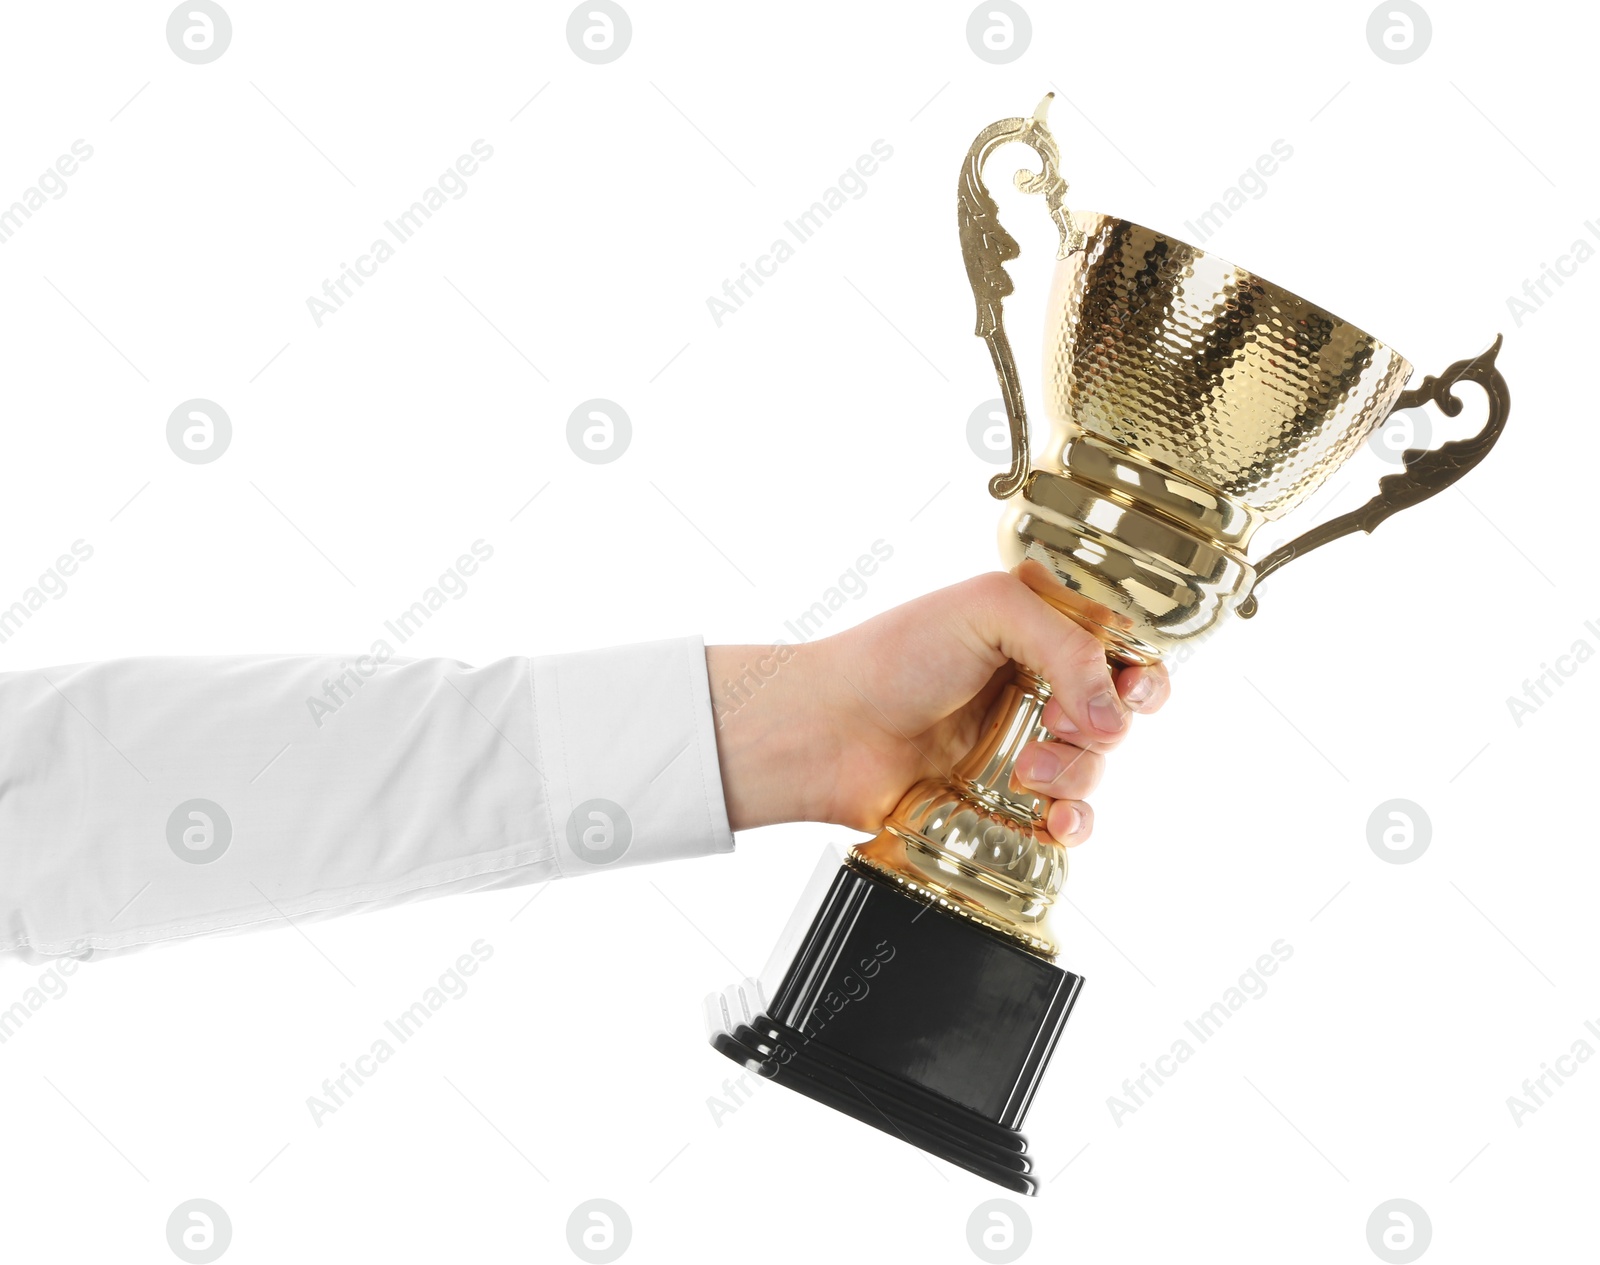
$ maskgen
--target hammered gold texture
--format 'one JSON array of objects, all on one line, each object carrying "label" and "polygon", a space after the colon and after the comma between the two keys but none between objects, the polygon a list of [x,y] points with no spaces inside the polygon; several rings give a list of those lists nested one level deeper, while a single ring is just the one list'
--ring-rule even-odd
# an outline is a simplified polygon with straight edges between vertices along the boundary
[{"label": "hammered gold texture", "polygon": [[1093,213],[1075,213],[1087,245],[1058,263],[1045,344],[1046,405],[1056,426],[1082,430],[1169,466],[1272,520],[1289,511],[1344,461],[1388,415],[1412,368],[1406,360],[1371,336],[1284,289],[1197,248],[1122,219]]}]

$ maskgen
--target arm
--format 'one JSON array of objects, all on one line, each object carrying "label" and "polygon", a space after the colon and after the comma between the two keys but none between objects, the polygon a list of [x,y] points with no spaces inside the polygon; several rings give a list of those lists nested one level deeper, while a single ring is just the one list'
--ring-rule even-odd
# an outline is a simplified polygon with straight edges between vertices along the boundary
[{"label": "arm", "polygon": [[0,950],[32,958],[105,955],[168,940],[294,922],[455,892],[485,890],[732,849],[732,831],[802,819],[873,830],[913,780],[951,764],[973,741],[1011,658],[1038,668],[1057,691],[1044,720],[1060,741],[1036,744],[1024,761],[1030,785],[1056,800],[1047,823],[1062,843],[1082,842],[1093,824],[1084,798],[1099,778],[1105,753],[1126,734],[1129,708],[1155,710],[1168,692],[1161,669],[1108,672],[1099,643],[1010,576],[995,573],[909,603],[834,637],[798,647],[710,647],[693,638],[563,656],[505,659],[476,670],[456,661],[288,656],[129,660],[0,674]]}]

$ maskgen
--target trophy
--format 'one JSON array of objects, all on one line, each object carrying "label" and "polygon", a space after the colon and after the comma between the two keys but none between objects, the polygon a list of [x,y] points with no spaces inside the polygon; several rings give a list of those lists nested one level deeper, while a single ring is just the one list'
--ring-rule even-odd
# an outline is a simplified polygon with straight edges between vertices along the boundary
[{"label": "trophy", "polygon": [[[1011,463],[988,487],[1005,505],[1000,534],[1002,559],[1046,601],[1099,638],[1112,664],[1150,664],[1207,636],[1231,614],[1254,616],[1260,582],[1293,559],[1439,493],[1483,459],[1497,440],[1510,408],[1507,387],[1494,362],[1501,342],[1406,391],[1413,366],[1381,341],[1279,286],[1165,234],[1108,215],[1068,211],[1057,146],[1046,126],[1047,96],[1032,117],[996,121],[975,138],[961,171],[957,211],[964,262],[1010,424]],[[712,1045],[745,1067],[1008,1188],[1031,1195],[1039,1188],[1020,1126],[1084,981],[1055,962],[1060,943],[1049,921],[1067,873],[1065,849],[1044,830],[1049,803],[1013,781],[1013,765],[1027,743],[1050,736],[1040,723],[1050,687],[1018,664],[973,749],[946,774],[911,786],[875,837],[819,871],[765,972],[706,999]],[[1026,413],[1001,309],[1013,285],[1004,267],[1021,249],[1000,224],[982,172],[993,151],[1013,141],[1034,149],[1042,169],[1016,172],[1017,189],[1042,196],[1061,239],[1045,328],[1044,398],[1053,429],[1041,462],[1031,466]],[[1395,412],[1431,403],[1448,417],[1461,413],[1456,386],[1473,382],[1488,396],[1488,419],[1474,438],[1404,452],[1401,470],[1382,478],[1372,499],[1251,562],[1246,555],[1256,530],[1302,503]]]}]

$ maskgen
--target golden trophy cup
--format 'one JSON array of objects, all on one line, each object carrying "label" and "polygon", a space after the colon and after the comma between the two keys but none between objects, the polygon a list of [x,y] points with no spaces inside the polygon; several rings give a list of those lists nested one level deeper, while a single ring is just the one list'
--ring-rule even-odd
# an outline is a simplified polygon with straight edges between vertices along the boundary
[{"label": "golden trophy cup", "polygon": [[[1482,461],[1499,437],[1509,411],[1509,390],[1494,364],[1501,342],[1406,391],[1412,364],[1369,334],[1277,285],[1178,239],[1109,215],[1068,211],[1057,146],[1045,123],[1048,95],[1032,116],[996,121],[975,138],[960,172],[958,215],[963,258],[1010,425],[1012,463],[988,487],[1006,505],[1000,531],[1001,557],[1044,599],[1098,637],[1113,663],[1152,663],[1209,635],[1233,613],[1253,617],[1258,584],[1289,561],[1437,494]],[[842,868],[818,876],[761,979],[742,981],[707,1000],[712,1044],[747,1067],[1016,1191],[1037,1191],[1020,1125],[1083,980],[1053,963],[1060,946],[1049,920],[1067,875],[1066,852],[1043,827],[1049,802],[1018,787],[1011,774],[1025,745],[1049,736],[1040,722],[1049,686],[1020,665],[975,746],[950,773],[910,787],[874,839],[852,849]],[[1001,311],[1019,246],[1001,225],[982,173],[993,151],[1014,141],[1033,148],[1042,168],[1017,172],[1016,187],[1042,196],[1061,240],[1046,320],[1044,398],[1052,432],[1040,463],[1031,466],[1027,414]],[[1462,410],[1455,386],[1473,382],[1488,397],[1488,419],[1473,438],[1408,451],[1370,500],[1251,562],[1247,553],[1256,530],[1298,506],[1396,412],[1430,403],[1452,418]]]}]

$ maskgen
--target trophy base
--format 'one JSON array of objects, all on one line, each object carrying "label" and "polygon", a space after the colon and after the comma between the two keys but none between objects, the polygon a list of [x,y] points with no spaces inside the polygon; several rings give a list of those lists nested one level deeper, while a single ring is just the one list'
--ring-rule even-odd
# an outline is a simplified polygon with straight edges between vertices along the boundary
[{"label": "trophy base", "polygon": [[1082,979],[956,915],[907,895],[892,883],[848,861],[840,868],[773,989],[748,978],[706,999],[711,1043],[721,1053],[757,1073],[1013,1191],[1033,1195],[1039,1187],[1019,1126],[1082,985]]}]

